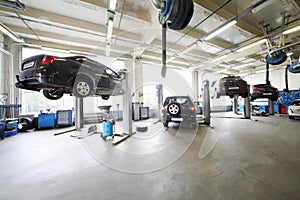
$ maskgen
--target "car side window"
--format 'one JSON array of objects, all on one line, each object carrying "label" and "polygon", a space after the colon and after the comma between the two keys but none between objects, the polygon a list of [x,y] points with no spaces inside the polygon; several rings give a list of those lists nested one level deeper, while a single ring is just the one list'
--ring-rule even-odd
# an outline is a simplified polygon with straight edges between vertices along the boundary
[{"label": "car side window", "polygon": [[105,70],[105,74],[109,74],[107,75],[111,76],[115,78],[120,78],[117,76],[119,75],[115,73],[117,72],[115,72],[111,69],[107,67]]}]

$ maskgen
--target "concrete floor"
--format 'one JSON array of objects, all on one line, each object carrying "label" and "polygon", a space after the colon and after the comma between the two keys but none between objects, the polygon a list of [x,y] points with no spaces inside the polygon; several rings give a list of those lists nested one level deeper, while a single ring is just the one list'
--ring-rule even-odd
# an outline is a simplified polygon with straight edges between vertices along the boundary
[{"label": "concrete floor", "polygon": [[300,199],[300,120],[290,120],[283,116],[254,117],[250,120],[241,119],[237,116],[219,113],[214,115],[212,121],[214,129],[204,126],[199,126],[197,131],[184,127],[172,127],[167,130],[163,129],[161,122],[155,125],[150,121],[138,122],[149,125],[149,130],[145,133],[139,132],[119,145],[113,146],[110,141],[103,141],[98,133],[83,139],[77,139],[70,137],[71,133],[56,136],[52,134],[65,129],[34,131],[19,134],[0,142],[0,200],[68,199],[72,200],[117,199],[145,200],[162,199],[194,199],[213,200],[217,199],[256,200],[289,200]]}]

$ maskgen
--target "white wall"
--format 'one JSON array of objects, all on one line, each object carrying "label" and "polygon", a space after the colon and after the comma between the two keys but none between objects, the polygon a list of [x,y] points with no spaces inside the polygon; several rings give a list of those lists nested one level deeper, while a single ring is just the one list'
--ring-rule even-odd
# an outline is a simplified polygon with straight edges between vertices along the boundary
[{"label": "white wall", "polygon": [[[270,80],[272,85],[275,87],[277,87],[279,91],[281,91],[286,88],[285,83],[285,69],[281,69],[279,70],[271,71],[269,77]],[[259,74],[255,74],[248,76],[244,78],[248,83],[248,84],[252,85],[256,84],[265,83],[266,77],[265,73],[261,73]],[[288,71],[289,83],[289,89],[292,90],[298,90],[300,87],[300,74],[293,74],[289,72]]]}]

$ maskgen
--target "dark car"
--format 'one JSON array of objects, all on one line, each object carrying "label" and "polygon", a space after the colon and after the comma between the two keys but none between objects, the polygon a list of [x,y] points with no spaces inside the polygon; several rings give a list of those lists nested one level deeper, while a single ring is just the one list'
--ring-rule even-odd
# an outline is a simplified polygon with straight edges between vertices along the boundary
[{"label": "dark car", "polygon": [[235,97],[234,96],[234,95],[238,95],[244,98],[248,97],[249,96],[248,83],[238,76],[227,76],[229,77],[224,77],[219,80],[219,87],[217,91],[217,98],[219,98],[221,96],[228,96],[231,98]]},{"label": "dark car", "polygon": [[101,96],[103,99],[107,100],[112,95],[119,95],[124,93],[121,87],[121,76],[111,69],[100,63],[82,56],[64,57],[59,57],[43,54],[28,58],[22,61],[20,73],[16,77],[17,81],[15,85],[18,88],[36,91],[42,90],[45,97],[52,100],[60,99],[64,93],[72,94],[77,97],[81,98],[93,95]]},{"label": "dark car", "polygon": [[278,98],[278,89],[269,84],[257,84],[252,86],[251,101],[252,101],[256,99],[263,98],[267,98],[273,101],[276,101]]},{"label": "dark car", "polygon": [[189,96],[170,96],[172,97],[167,97],[164,102],[162,111],[163,113],[163,123],[164,127],[168,127],[169,122],[180,123],[190,123],[194,129],[196,125],[196,118],[195,107],[193,103],[193,102]]}]

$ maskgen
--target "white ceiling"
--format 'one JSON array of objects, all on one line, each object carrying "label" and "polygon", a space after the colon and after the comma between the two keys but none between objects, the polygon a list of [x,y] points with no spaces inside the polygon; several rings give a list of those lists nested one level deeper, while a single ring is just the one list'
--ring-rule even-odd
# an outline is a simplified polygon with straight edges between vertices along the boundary
[{"label": "white ceiling", "polygon": [[[257,46],[243,53],[236,52],[237,49],[259,39],[265,37],[259,23],[270,23],[271,34],[275,33],[271,39],[278,38],[282,31],[300,24],[300,0],[273,0],[271,4],[255,14],[249,13],[238,20],[237,24],[209,41],[200,40],[204,35],[251,7],[258,0],[213,0],[194,0],[195,12],[188,27],[180,31],[167,30],[168,67],[181,67],[193,70],[208,71],[223,74],[233,74],[245,75],[260,71],[265,68],[264,58],[268,52]],[[105,55],[106,43],[107,0],[53,0],[49,1],[33,0],[21,0],[26,6],[26,10],[22,12],[0,7],[0,21],[12,30],[15,34],[24,39],[26,46],[31,45],[37,48],[44,47],[85,52],[97,55]],[[141,1],[131,0],[118,0],[114,21],[113,40],[111,46],[111,57],[118,57],[122,59],[134,58],[138,57],[143,62],[161,64],[161,26],[158,22],[158,10],[152,6],[150,0]],[[292,44],[300,41],[300,32],[287,36],[287,44]],[[300,44],[285,50],[289,52],[293,51],[292,59],[299,59],[299,52]],[[289,24],[283,27],[281,18],[283,10],[290,16]],[[228,58],[215,62],[211,62],[216,58],[226,54]],[[271,66],[275,68],[285,67],[287,62],[279,66]],[[217,14],[211,14],[218,9]]]}]

